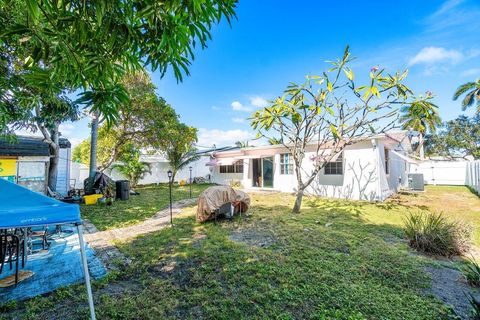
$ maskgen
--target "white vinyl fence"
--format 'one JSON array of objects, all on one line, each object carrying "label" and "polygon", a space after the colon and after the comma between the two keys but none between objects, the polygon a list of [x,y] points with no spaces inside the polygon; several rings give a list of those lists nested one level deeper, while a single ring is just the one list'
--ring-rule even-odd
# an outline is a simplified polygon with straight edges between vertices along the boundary
[{"label": "white vinyl fence", "polygon": [[480,161],[425,161],[416,165],[412,165],[410,171],[412,173],[423,173],[425,184],[438,185],[463,185],[470,186],[478,192],[480,192]]},{"label": "white vinyl fence", "polygon": [[467,169],[467,185],[474,189],[477,193],[480,193],[480,161],[470,161],[472,162],[468,162]]},{"label": "white vinyl fence", "polygon": [[468,161],[424,161],[417,165],[413,165],[411,169],[411,173],[422,173],[424,177],[425,184],[438,185],[467,185],[467,169]]}]

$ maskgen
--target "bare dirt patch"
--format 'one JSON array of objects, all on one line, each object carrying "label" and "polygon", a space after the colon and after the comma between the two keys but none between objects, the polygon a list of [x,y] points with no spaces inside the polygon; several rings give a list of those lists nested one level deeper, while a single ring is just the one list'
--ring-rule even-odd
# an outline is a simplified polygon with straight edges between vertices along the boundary
[{"label": "bare dirt patch", "polygon": [[448,305],[452,306],[457,315],[462,319],[470,319],[471,308],[469,300],[469,294],[474,295],[477,299],[480,298],[480,292],[472,288],[465,282],[461,273],[457,270],[445,267],[426,267],[425,270],[431,275],[431,288],[429,292]]},{"label": "bare dirt patch", "polygon": [[241,228],[243,229],[238,229],[231,232],[229,239],[236,242],[240,242],[246,244],[250,246],[260,247],[264,248],[272,246],[276,243],[276,239],[272,234],[267,231],[254,228]]}]

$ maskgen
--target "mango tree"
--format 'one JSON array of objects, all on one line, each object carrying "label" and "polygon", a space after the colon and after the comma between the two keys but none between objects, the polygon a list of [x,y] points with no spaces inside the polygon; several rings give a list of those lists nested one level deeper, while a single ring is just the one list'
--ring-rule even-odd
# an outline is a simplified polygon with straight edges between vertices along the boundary
[{"label": "mango tree", "polygon": [[[0,82],[0,134],[10,133],[10,124],[28,120],[36,103],[36,94],[27,94],[33,88],[41,91],[49,100],[69,93],[79,95],[79,100],[75,103],[84,107],[94,117],[94,129],[103,118],[109,126],[119,117],[118,105],[128,104],[128,94],[120,82],[125,73],[145,68],[159,71],[163,76],[170,66],[176,78],[181,81],[184,75],[189,75],[189,67],[194,57],[194,49],[198,47],[205,48],[211,36],[209,30],[223,18],[229,21],[235,17],[236,0],[188,0],[160,2],[156,0],[87,0],[83,1],[33,0],[0,0],[0,20],[2,27],[0,34],[0,68],[2,75]],[[48,112],[56,113],[55,109],[45,108],[44,115]],[[96,147],[92,138],[92,151]]]}]

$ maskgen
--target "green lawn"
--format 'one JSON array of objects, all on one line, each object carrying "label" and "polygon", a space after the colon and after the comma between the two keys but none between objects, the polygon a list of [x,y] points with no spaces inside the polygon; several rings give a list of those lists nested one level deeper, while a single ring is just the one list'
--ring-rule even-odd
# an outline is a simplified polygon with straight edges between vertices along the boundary
[{"label": "green lawn", "polygon": [[[405,195],[381,204],[326,200],[311,198],[305,200],[301,214],[291,214],[290,209],[294,200],[293,196],[284,194],[253,194],[251,216],[231,222],[197,224],[194,219],[194,207],[174,219],[175,227],[137,238],[130,242],[116,244],[120,250],[133,260],[133,265],[94,285],[98,319],[449,319],[450,309],[429,294],[429,277],[423,266],[435,264],[437,260],[413,253],[408,247],[402,233],[402,217],[411,210],[441,209],[453,217],[466,219],[478,229],[479,198],[462,187],[429,187],[426,193],[415,196]],[[37,298],[12,308],[26,319],[46,319],[54,315],[58,318],[84,319],[87,314],[83,285],[60,290],[50,296]]]},{"label": "green lawn", "polygon": [[[81,210],[82,218],[87,218],[100,230],[104,230],[132,225],[151,217],[157,212],[165,208],[169,205],[169,191],[168,184],[155,185],[135,188],[139,195],[130,195],[129,201],[115,201],[113,205],[107,206],[102,204],[94,205],[82,205]],[[183,187],[176,185],[172,187],[172,197],[174,201],[190,198],[190,190],[188,185]],[[192,197],[196,197],[204,190],[211,185],[208,184],[192,184]]]}]

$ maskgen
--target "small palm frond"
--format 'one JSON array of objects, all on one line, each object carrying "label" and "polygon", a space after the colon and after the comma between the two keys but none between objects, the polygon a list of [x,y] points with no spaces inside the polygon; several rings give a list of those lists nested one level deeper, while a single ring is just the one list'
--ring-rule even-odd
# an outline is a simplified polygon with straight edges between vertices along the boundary
[{"label": "small palm frond", "polygon": [[474,82],[470,82],[466,83],[457,88],[457,89],[454,94],[453,99],[454,100],[456,100],[462,95],[469,90],[473,89],[476,85],[476,83]]},{"label": "small palm frond", "polygon": [[462,102],[462,111],[465,111],[467,108],[472,106],[475,100],[475,91],[470,91],[465,97]]}]

